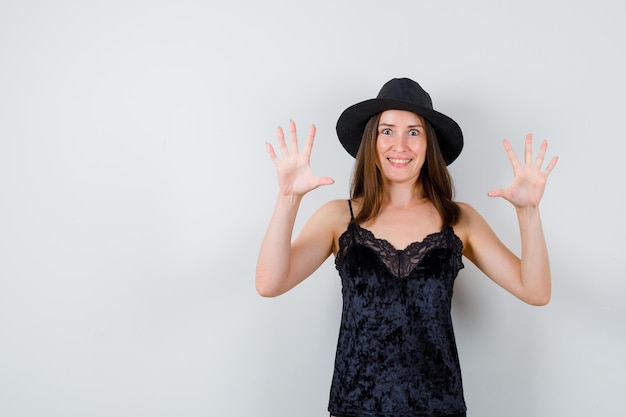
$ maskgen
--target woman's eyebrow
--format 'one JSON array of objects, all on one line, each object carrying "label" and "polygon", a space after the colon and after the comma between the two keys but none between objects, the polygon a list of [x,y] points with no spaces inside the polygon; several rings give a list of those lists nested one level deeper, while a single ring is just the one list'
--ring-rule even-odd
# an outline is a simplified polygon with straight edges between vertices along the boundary
[{"label": "woman's eyebrow", "polygon": [[[379,126],[395,127],[396,125],[390,123],[386,123],[382,122],[384,123],[379,123]],[[414,125],[409,125],[406,127],[410,128],[413,128],[418,127],[422,128],[424,127],[420,124],[416,124]]]}]

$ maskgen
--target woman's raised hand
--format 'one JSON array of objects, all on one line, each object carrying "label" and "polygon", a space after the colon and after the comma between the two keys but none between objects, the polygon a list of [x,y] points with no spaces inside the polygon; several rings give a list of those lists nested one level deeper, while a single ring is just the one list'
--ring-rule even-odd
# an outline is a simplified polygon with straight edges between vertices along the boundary
[{"label": "woman's raised hand", "polygon": [[301,196],[314,189],[320,186],[334,183],[334,179],[327,177],[315,177],[312,173],[310,167],[310,157],[313,145],[316,130],[315,126],[311,126],[309,133],[302,152],[299,151],[295,123],[290,120],[289,125],[290,136],[289,145],[287,145],[282,127],[279,127],[277,132],[278,148],[282,157],[278,157],[271,143],[266,143],[266,149],[276,168],[279,183],[280,193],[284,195]]},{"label": "woman's raised hand", "polygon": [[505,139],[504,147],[514,171],[514,177],[513,181],[507,188],[501,189],[496,189],[489,191],[488,195],[492,197],[501,197],[512,203],[517,208],[538,206],[543,195],[547,181],[548,176],[558,161],[558,157],[553,157],[544,170],[542,167],[547,147],[547,142],[543,140],[535,162],[532,158],[532,134],[526,136],[525,147],[524,164],[520,162],[515,154],[509,141]]}]

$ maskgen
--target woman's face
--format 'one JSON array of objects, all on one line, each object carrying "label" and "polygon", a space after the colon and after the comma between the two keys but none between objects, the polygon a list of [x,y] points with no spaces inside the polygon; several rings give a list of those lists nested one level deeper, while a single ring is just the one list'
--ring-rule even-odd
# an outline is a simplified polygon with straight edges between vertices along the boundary
[{"label": "woman's face", "polygon": [[427,139],[424,121],[422,117],[408,111],[398,110],[387,110],[382,113],[379,121],[376,144],[377,155],[379,167],[385,179],[392,182],[405,182],[410,181],[415,182],[419,177],[420,172],[425,160],[427,144]]}]

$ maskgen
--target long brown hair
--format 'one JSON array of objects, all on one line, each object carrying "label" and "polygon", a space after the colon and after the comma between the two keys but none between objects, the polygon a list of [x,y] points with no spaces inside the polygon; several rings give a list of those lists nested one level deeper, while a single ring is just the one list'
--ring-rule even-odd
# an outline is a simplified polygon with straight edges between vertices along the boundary
[{"label": "long brown hair", "polygon": [[[384,195],[384,183],[378,163],[376,148],[377,133],[381,112],[371,118],[367,123],[364,130],[361,144],[356,157],[351,186],[351,199],[361,198],[362,202],[361,210],[355,217],[354,222],[360,224],[374,218],[380,210]],[[458,205],[453,201],[454,191],[452,180],[438,145],[436,132],[430,123],[424,119],[427,138],[426,158],[417,181],[421,183],[426,198],[431,201],[441,216],[444,227],[453,225],[457,223],[461,213]]]}]

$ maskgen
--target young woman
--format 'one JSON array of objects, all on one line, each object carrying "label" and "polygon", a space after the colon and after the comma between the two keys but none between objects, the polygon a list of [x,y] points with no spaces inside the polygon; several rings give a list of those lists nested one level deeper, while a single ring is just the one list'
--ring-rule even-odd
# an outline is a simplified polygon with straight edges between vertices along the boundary
[{"label": "young woman", "polygon": [[335,417],[466,416],[460,369],[450,314],[453,285],[464,255],[497,284],[528,304],[543,305],[550,300],[551,282],[548,255],[538,208],[548,175],[558,161],[555,157],[543,168],[547,142],[542,143],[537,157],[533,162],[530,135],[526,138],[524,161],[520,163],[507,140],[504,146],[514,170],[514,180],[508,188],[492,190],[489,196],[506,198],[516,209],[521,235],[521,259],[513,254],[497,237],[482,217],[469,205],[453,201],[452,183],[447,168],[459,155],[463,146],[462,131],[454,120],[433,109],[430,97],[415,81],[404,78],[390,80],[382,88],[376,98],[355,104],[344,111],[337,122],[337,133],[344,148],[356,158],[350,200],[329,201],[313,214],[296,239],[292,241],[293,228],[300,201],[306,193],[320,186],[334,183],[331,178],[313,176],[309,162],[316,129],[312,126],[303,149],[299,150],[295,123],[289,122],[290,142],[278,128],[279,157],[271,145],[267,143],[267,151],[276,166],[280,189],[273,214],[261,247],[257,265],[256,288],[260,295],[270,297],[285,293],[309,276],[332,254],[343,283],[343,309],[328,411]]}]

